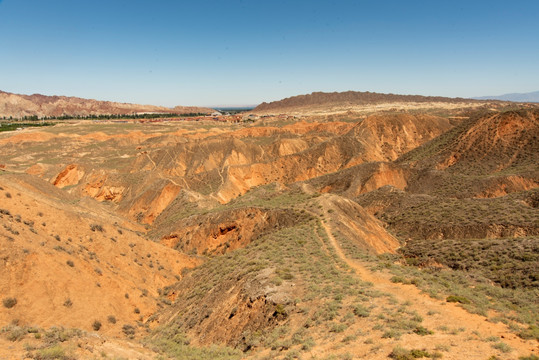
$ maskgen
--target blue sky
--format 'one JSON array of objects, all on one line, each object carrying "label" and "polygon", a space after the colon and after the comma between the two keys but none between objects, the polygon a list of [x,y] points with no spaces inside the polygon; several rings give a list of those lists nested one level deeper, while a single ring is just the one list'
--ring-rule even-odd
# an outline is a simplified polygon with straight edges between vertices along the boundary
[{"label": "blue sky", "polygon": [[467,97],[539,90],[539,1],[469,1],[315,0],[212,0],[185,1],[93,0],[0,0],[0,90],[28,94],[65,95],[116,101],[163,105],[238,105],[253,104],[316,91],[344,91],[349,90]]}]

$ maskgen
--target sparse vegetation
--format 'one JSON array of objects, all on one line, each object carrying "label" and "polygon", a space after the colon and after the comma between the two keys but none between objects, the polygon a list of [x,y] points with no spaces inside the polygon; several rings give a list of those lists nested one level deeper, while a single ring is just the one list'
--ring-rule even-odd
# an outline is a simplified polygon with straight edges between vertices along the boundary
[{"label": "sparse vegetation", "polygon": [[393,349],[393,350],[389,355],[390,358],[397,360],[411,360],[421,358],[434,358],[431,354],[424,350],[416,349],[408,350],[402,347],[398,346]]},{"label": "sparse vegetation", "polygon": [[96,320],[92,323],[92,326],[93,330],[98,331],[101,329],[102,323],[100,321]]},{"label": "sparse vegetation", "polygon": [[359,317],[368,317],[370,313],[370,311],[366,307],[361,304],[357,304],[353,309],[354,314]]},{"label": "sparse vegetation", "polygon": [[[360,250],[345,237],[339,235],[339,240],[349,256],[369,262],[374,270],[388,269],[397,278],[407,283],[411,283],[417,286],[433,297],[456,302],[469,311],[487,316],[488,309],[495,310],[506,318],[506,321],[515,321],[529,325],[532,330],[539,320],[539,304],[535,301],[536,293],[530,289],[510,289],[493,286],[490,282],[479,276],[470,277],[466,271],[460,270],[447,270],[434,267],[419,267],[403,262],[401,256],[383,255],[376,257],[365,253]],[[526,331],[518,330],[525,336]],[[530,331],[526,334],[530,337]]]},{"label": "sparse vegetation", "polygon": [[539,360],[539,356],[537,356],[533,354],[532,354],[528,356],[523,356],[519,357],[519,360]]},{"label": "sparse vegetation", "polygon": [[450,302],[464,304],[470,304],[470,300],[463,296],[451,295],[446,298],[447,303],[448,302]]},{"label": "sparse vegetation", "polygon": [[184,343],[181,337],[170,340],[160,339],[152,342],[152,345],[169,356],[179,360],[188,360],[192,359],[209,360],[217,359],[228,360],[242,359],[243,355],[241,351],[229,348],[214,345],[206,348],[190,346]]},{"label": "sparse vegetation", "polygon": [[102,225],[98,224],[92,224],[91,223],[90,228],[93,232],[103,232],[105,231]]},{"label": "sparse vegetation", "polygon": [[32,355],[32,358],[36,360],[51,360],[55,359],[60,360],[69,360],[73,357],[68,356],[66,351],[60,344],[56,344],[46,348],[38,350],[37,352]]},{"label": "sparse vegetation", "polygon": [[512,351],[511,347],[506,344],[507,343],[500,342],[492,345],[493,348],[498,350],[502,352],[503,353],[508,353]]},{"label": "sparse vegetation", "polygon": [[25,337],[28,332],[28,329],[26,328],[15,325],[9,325],[1,329],[1,332],[5,334],[7,340],[12,341],[12,342],[19,341]]},{"label": "sparse vegetation", "polygon": [[4,307],[9,309],[14,307],[17,303],[17,299],[13,297],[6,297],[8,298],[4,298],[2,301]]},{"label": "sparse vegetation", "polygon": [[527,329],[524,329],[520,331],[518,335],[522,338],[525,339],[534,339],[539,340],[539,326],[537,326],[533,324],[529,325]]},{"label": "sparse vegetation", "polygon": [[416,328],[413,332],[417,334],[422,336],[429,335],[433,334],[433,331],[429,330],[422,326],[418,326]]},{"label": "sparse vegetation", "polygon": [[126,324],[122,326],[122,331],[126,336],[131,337],[135,335],[135,327],[129,324]]}]

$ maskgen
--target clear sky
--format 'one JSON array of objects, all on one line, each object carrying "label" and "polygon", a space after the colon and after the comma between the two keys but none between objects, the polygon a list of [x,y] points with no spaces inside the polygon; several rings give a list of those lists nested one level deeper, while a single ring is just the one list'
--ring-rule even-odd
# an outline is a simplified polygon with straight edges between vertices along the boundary
[{"label": "clear sky", "polygon": [[434,0],[413,1],[397,0],[152,0],[0,0],[0,90],[26,94],[64,95],[98,99],[170,106],[179,105],[247,105],[318,91],[344,91],[349,90],[466,97],[539,90],[539,0],[488,1]]}]

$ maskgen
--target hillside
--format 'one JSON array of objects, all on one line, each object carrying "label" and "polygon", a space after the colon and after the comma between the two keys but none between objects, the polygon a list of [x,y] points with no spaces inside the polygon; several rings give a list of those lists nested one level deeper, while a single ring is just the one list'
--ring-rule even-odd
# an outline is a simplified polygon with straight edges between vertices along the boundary
[{"label": "hillside", "polygon": [[390,110],[433,109],[437,108],[448,109],[478,107],[485,105],[485,101],[474,100],[470,99],[415,95],[403,95],[366,92],[346,91],[348,92],[335,92],[331,93],[315,92],[305,95],[299,95],[268,103],[263,103],[257,106],[252,112],[258,114],[303,113],[319,113],[341,111],[364,111],[371,112],[383,110]]},{"label": "hillside", "polygon": [[155,123],[62,123],[49,127],[0,133],[0,259],[2,302],[0,309],[0,358],[46,358],[55,353],[67,358],[93,359],[97,356],[115,358],[235,359],[386,358],[513,359],[537,354],[539,246],[537,108],[464,110],[459,107],[442,114],[416,111],[391,111],[357,116],[352,113],[297,118],[270,116],[251,123],[223,123],[214,121]]},{"label": "hillside", "polygon": [[427,166],[465,173],[496,173],[505,170],[521,168],[531,170],[537,162],[537,139],[539,135],[539,111],[532,109],[479,114],[464,122],[450,132],[441,137],[434,142],[422,148],[418,148],[402,157],[401,161],[418,161],[417,166],[423,167]]},{"label": "hillside", "polygon": [[47,96],[38,94],[28,95],[21,95],[0,91],[0,117],[6,117],[21,118],[25,116],[52,117],[67,115],[72,116],[105,115],[113,114],[117,115],[139,113],[177,113],[181,114],[188,113],[212,113],[212,109],[199,107],[179,106],[171,108],[149,105],[142,105],[113,102],[62,96]]},{"label": "hillside", "polygon": [[[92,201],[82,202],[49,184],[26,175],[2,175],[0,179],[0,186],[2,194],[1,217],[3,227],[0,231],[3,245],[1,251],[3,276],[0,282],[0,288],[4,297],[10,296],[17,299],[17,306],[8,313],[0,313],[0,321],[6,323],[13,317],[22,322],[45,326],[64,326],[90,330],[94,319],[105,323],[108,316],[114,316],[118,325],[105,325],[102,330],[107,333],[120,333],[120,324],[134,322],[140,317],[147,317],[156,310],[157,290],[175,281],[175,277],[183,268],[194,266],[200,262],[187,256],[180,256],[169,248],[145,240],[138,231],[140,227],[115,215],[108,209]],[[135,307],[141,311],[134,313]]]},{"label": "hillside", "polygon": [[[392,187],[383,187],[371,192],[358,193],[357,201],[386,223],[399,238],[406,239],[406,246],[401,249],[407,256],[419,259],[433,258],[437,262],[456,268],[472,268],[504,286],[513,287],[528,286],[534,288],[538,286],[536,260],[539,231],[537,213],[537,189],[539,185],[539,146],[537,140],[539,133],[539,113],[535,110],[521,110],[498,113],[479,113],[444,134],[401,156],[393,166],[396,173],[407,174],[396,183],[385,182]],[[485,250],[492,246],[504,249],[501,261],[510,261],[492,271],[491,262],[487,261],[471,265],[471,258],[477,260],[486,255],[474,250],[478,241]],[[504,256],[521,258],[521,251],[531,256],[518,265]],[[435,254],[429,253],[432,249],[425,243],[443,240]],[[454,252],[455,246],[465,251],[457,256]],[[351,185],[340,190],[351,194]]]}]

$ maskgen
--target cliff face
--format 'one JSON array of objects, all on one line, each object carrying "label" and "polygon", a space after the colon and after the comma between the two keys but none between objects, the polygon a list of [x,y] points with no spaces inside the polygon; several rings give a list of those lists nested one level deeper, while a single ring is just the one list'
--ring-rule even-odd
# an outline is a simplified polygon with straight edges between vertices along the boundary
[{"label": "cliff face", "polygon": [[47,96],[38,94],[28,95],[21,95],[0,91],[0,117],[13,117],[18,118],[37,115],[38,117],[51,116],[60,116],[64,115],[79,116],[117,114],[126,114],[150,112],[173,113],[211,113],[213,109],[198,107],[189,107],[179,106],[172,108],[158,106],[123,103],[85,99],[76,97],[54,96]]}]

